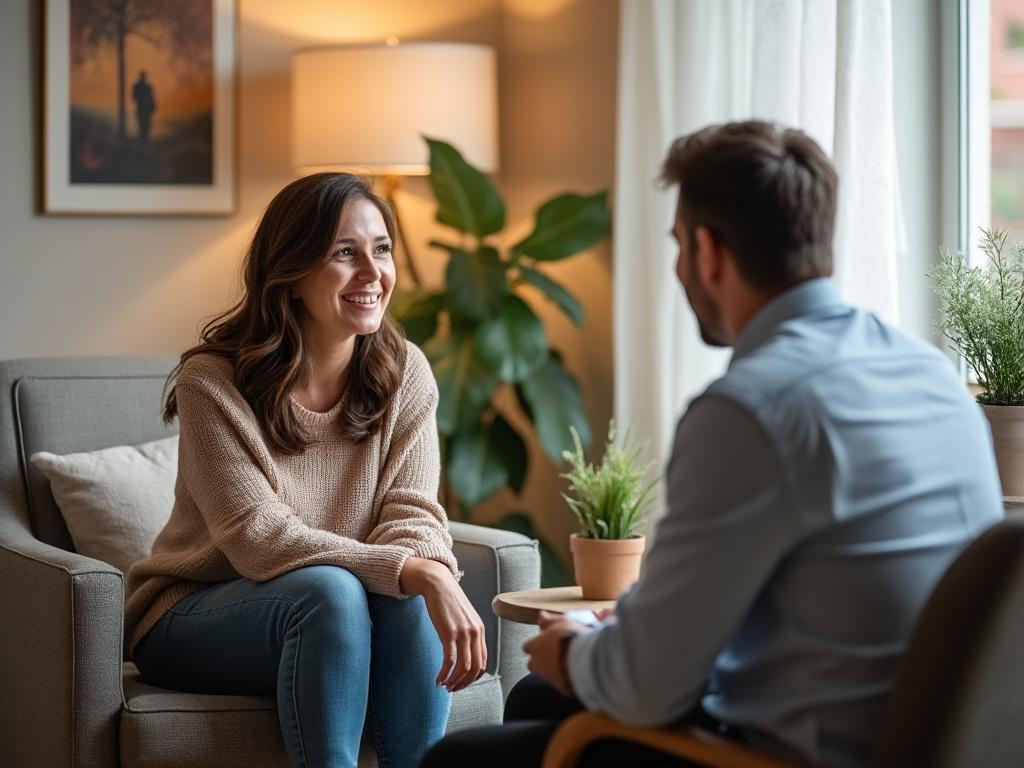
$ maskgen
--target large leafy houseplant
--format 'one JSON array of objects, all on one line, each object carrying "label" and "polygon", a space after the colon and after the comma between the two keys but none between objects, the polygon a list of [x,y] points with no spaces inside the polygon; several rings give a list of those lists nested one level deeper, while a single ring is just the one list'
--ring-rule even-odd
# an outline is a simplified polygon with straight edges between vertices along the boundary
[{"label": "large leafy houseplant", "polygon": [[[579,326],[585,317],[578,299],[541,269],[543,264],[563,260],[597,244],[610,233],[610,214],[605,190],[590,196],[564,193],[543,203],[536,212],[533,232],[503,252],[492,238],[505,227],[505,202],[484,174],[467,163],[456,149],[442,141],[427,139],[430,153],[430,185],[438,205],[436,220],[452,230],[451,236],[430,243],[447,257],[443,288],[418,291],[402,296],[395,311],[411,340],[422,346],[431,362],[440,392],[437,417],[444,458],[444,500],[449,511],[469,520],[473,508],[507,486],[518,494],[524,486],[529,460],[526,442],[512,421],[533,426],[543,452],[557,463],[569,444],[570,427],[577,430],[582,446],[590,445],[590,430],[577,381],[563,366],[560,354],[550,346],[543,324],[526,299],[522,288],[532,286]],[[498,524],[536,536],[528,517],[516,512]],[[545,547],[545,581],[559,580],[549,548]],[[516,402],[523,418],[508,419],[509,402]],[[501,397],[502,391],[513,390],[515,397]]]}]

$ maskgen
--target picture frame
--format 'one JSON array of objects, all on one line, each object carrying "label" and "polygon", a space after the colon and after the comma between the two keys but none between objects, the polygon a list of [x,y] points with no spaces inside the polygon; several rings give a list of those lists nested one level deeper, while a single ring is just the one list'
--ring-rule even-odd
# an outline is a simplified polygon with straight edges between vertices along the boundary
[{"label": "picture frame", "polygon": [[236,211],[236,0],[46,0],[44,23],[44,72],[42,166],[42,213],[49,214],[96,215],[228,215]]}]

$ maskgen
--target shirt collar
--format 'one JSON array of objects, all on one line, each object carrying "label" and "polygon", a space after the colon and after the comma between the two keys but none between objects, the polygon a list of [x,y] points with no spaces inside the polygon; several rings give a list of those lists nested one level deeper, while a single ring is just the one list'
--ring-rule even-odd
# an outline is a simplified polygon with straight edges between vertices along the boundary
[{"label": "shirt collar", "polygon": [[832,279],[825,277],[804,281],[769,300],[748,322],[740,334],[734,346],[733,360],[747,355],[769,338],[782,323],[792,319],[810,314],[822,309],[845,305]]}]

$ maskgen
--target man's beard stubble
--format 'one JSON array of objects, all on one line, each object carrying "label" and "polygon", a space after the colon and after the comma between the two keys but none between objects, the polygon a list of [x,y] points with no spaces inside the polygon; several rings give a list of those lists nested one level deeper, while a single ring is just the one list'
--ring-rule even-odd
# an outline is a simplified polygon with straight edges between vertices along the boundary
[{"label": "man's beard stubble", "polygon": [[704,343],[712,347],[726,347],[731,346],[726,339],[725,329],[721,320],[721,313],[715,303],[702,288],[696,285],[690,286],[684,285],[684,292],[697,320],[701,338]]}]

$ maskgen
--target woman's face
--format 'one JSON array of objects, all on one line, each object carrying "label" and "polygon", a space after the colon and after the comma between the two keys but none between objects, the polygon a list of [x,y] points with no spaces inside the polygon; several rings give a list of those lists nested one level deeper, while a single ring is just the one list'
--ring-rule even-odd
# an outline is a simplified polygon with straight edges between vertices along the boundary
[{"label": "woman's face", "polygon": [[295,291],[304,308],[303,329],[322,339],[343,342],[353,340],[355,336],[373,333],[380,327],[395,284],[395,268],[392,256],[392,243],[381,212],[370,200],[360,198],[348,202],[343,208],[328,260],[296,284]]}]

